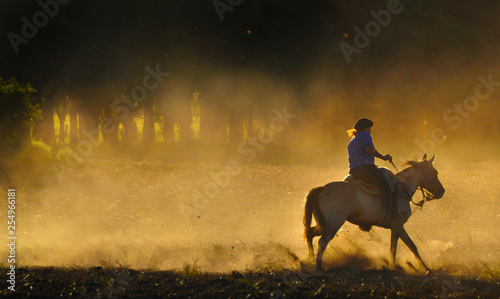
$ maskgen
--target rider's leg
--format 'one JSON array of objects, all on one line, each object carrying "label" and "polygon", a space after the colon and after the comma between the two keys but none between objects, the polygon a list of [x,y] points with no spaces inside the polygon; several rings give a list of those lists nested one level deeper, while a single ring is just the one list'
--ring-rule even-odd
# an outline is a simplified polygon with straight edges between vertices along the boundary
[{"label": "rider's leg", "polygon": [[354,180],[361,180],[366,183],[371,184],[376,184],[381,189],[383,198],[388,205],[390,206],[391,189],[382,171],[378,169],[375,165],[366,165],[362,166],[359,166],[352,169],[350,173],[352,174]]},{"label": "rider's leg", "polygon": [[383,196],[384,200],[390,205],[391,188],[390,187],[382,171],[376,167],[369,167],[371,168],[367,168],[366,172],[367,174],[370,178],[368,182],[371,183],[375,183],[381,189]]}]

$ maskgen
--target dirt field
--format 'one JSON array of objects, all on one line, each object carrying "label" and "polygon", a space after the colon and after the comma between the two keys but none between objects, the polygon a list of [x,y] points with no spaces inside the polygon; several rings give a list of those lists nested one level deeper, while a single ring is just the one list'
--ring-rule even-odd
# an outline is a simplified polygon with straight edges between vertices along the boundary
[{"label": "dirt field", "polygon": [[[96,297],[99,293],[103,297],[161,297],[230,297],[241,298],[279,296],[294,297],[334,296],[391,297],[440,297],[465,296],[500,297],[500,257],[497,252],[500,245],[499,183],[498,178],[500,162],[496,159],[479,159],[464,164],[445,156],[437,159],[435,165],[446,191],[443,199],[429,203],[413,215],[406,227],[420,251],[422,257],[435,272],[426,276],[408,249],[400,242],[398,249],[399,270],[388,270],[389,246],[389,231],[376,228],[367,233],[347,223],[327,248],[325,255],[326,273],[320,274],[301,269],[301,262],[307,255],[302,223],[304,197],[311,188],[341,179],[345,174],[345,161],[318,158],[314,161],[292,160],[272,152],[261,156],[257,162],[248,165],[236,155],[227,157],[219,162],[191,161],[176,161],[156,158],[126,159],[122,156],[104,156],[87,160],[65,176],[63,182],[41,188],[17,187],[18,254],[17,295]],[[5,279],[0,282],[3,296],[8,294]],[[236,161],[231,172],[226,176],[229,161]],[[7,256],[7,248],[1,248],[0,255]]]},{"label": "dirt field", "polygon": [[[266,271],[234,272],[225,274],[209,273],[201,273],[187,269],[181,272],[165,271],[143,271],[121,268],[108,269],[99,267],[83,269],[59,268],[27,268],[19,271],[20,285],[16,293],[19,298],[29,296],[35,297],[116,298],[163,298],[167,297],[178,298],[274,298],[349,297],[392,298],[396,297],[415,298],[497,298],[500,293],[500,283],[474,278],[457,277],[442,273],[438,273],[425,276],[404,274],[400,271],[382,270],[364,270],[345,268],[335,269],[323,274],[314,274],[301,271]],[[5,282],[1,281],[1,295],[14,295],[5,289]]]}]

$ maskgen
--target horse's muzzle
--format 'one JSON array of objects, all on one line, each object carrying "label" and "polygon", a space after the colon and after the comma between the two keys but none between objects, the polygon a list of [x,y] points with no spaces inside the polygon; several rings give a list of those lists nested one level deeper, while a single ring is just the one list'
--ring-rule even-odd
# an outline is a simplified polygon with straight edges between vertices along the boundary
[{"label": "horse's muzzle", "polygon": [[442,198],[445,192],[445,189],[441,186],[440,186],[437,191],[433,194],[435,196],[433,196],[434,198],[432,199],[438,199]]}]

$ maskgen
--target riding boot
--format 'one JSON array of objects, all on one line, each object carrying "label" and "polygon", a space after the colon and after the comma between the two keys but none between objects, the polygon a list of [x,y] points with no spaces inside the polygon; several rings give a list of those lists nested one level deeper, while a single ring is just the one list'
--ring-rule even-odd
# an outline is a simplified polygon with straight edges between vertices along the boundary
[{"label": "riding boot", "polygon": [[[403,183],[399,182],[398,183],[396,187],[395,196],[397,196],[400,198],[403,198],[409,201],[411,201],[412,197],[408,189]],[[397,197],[393,197],[395,198]]]},{"label": "riding boot", "polygon": [[389,208],[391,212],[397,211],[396,210],[395,202],[393,200],[391,203],[391,197],[394,198],[395,194],[389,191],[389,192],[383,195],[384,200]]},{"label": "riding boot", "polygon": [[393,211],[398,214],[403,216],[407,216],[411,215],[411,209],[408,202],[408,205],[406,205],[405,201],[411,201],[411,194],[410,194],[408,189],[403,183],[399,182],[396,187],[394,192],[393,193]]}]

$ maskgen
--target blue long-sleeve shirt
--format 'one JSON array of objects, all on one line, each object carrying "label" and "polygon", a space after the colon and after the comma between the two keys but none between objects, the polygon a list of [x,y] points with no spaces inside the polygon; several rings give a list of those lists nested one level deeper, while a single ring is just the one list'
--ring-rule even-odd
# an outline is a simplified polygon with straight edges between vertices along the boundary
[{"label": "blue long-sleeve shirt", "polygon": [[354,136],[349,143],[348,148],[348,154],[349,168],[351,171],[354,167],[362,165],[375,165],[375,158],[364,150],[365,147],[370,145],[374,147],[372,139],[370,133],[365,131],[361,131]]}]

